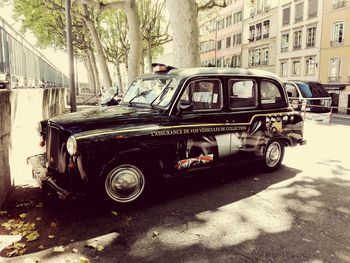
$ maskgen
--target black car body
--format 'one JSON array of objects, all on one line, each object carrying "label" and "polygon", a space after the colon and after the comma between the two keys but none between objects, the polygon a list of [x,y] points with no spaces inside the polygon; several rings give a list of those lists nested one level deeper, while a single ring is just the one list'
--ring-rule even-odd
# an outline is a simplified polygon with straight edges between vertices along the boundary
[{"label": "black car body", "polygon": [[237,163],[242,160],[261,160],[262,167],[267,170],[276,170],[282,162],[285,146],[293,146],[306,143],[303,139],[303,120],[300,113],[294,111],[290,106],[282,83],[276,76],[268,72],[236,69],[196,68],[194,69],[172,69],[168,71],[141,76],[133,82],[119,105],[63,115],[41,123],[40,131],[46,148],[45,154],[29,158],[34,167],[33,174],[42,183],[48,183],[61,197],[82,190],[99,192],[117,204],[131,204],[141,199],[161,180],[208,167],[212,167],[226,162]]},{"label": "black car body", "polygon": [[330,106],[332,101],[331,97],[328,92],[322,84],[318,82],[308,81],[288,81],[284,82],[291,105],[298,111],[304,110],[308,112],[321,113],[329,113],[331,110]]}]

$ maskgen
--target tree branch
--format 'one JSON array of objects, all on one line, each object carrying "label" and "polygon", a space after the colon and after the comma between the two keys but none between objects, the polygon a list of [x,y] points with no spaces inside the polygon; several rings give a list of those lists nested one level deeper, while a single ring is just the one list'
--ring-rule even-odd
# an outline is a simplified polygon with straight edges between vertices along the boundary
[{"label": "tree branch", "polygon": [[207,3],[201,6],[198,6],[197,10],[200,11],[206,10],[209,9],[216,7],[226,7],[227,5],[226,0],[221,0],[224,1],[220,4],[219,2],[218,4],[216,0],[209,0]]}]

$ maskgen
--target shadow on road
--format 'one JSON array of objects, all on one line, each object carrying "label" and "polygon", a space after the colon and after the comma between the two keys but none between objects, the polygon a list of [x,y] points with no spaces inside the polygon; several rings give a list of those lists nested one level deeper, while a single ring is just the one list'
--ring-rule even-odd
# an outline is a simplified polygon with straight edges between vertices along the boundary
[{"label": "shadow on road", "polygon": [[[147,236],[150,229],[161,227],[165,224],[169,224],[174,227],[181,226],[187,221],[201,223],[203,222],[195,215],[209,211],[216,212],[219,208],[250,197],[277,183],[294,177],[299,171],[288,167],[282,166],[279,173],[267,174],[259,174],[257,170],[252,167],[242,166],[244,167],[221,168],[198,174],[191,177],[179,179],[166,185],[161,194],[145,207],[137,210],[123,212],[115,211],[119,214],[113,214],[102,203],[92,203],[87,199],[71,202],[60,202],[53,205],[47,205],[43,199],[40,189],[31,187],[18,187],[14,190],[5,207],[7,214],[0,218],[1,224],[11,219],[21,219],[20,214],[27,213],[23,221],[36,224],[36,229],[40,235],[40,239],[30,242],[26,242],[26,254],[31,253],[61,245],[65,246],[72,243],[87,240],[114,232],[118,232],[118,237],[110,244],[109,251],[120,251],[112,257],[125,257],[135,242],[142,237]],[[51,251],[45,256],[49,258],[57,253]],[[1,228],[1,235],[10,233]],[[5,256],[8,251],[4,249],[0,255]],[[109,254],[106,248],[101,256],[105,253]]]}]

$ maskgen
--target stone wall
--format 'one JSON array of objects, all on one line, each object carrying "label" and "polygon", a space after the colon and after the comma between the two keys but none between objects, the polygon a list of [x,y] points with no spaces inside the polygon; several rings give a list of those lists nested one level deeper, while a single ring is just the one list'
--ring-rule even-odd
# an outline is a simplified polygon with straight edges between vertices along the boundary
[{"label": "stone wall", "polygon": [[66,89],[29,89],[7,90],[0,90],[0,207],[14,184],[24,184],[32,180],[31,177],[30,167],[26,164],[26,157],[40,153],[39,138],[36,129],[37,122],[60,114],[65,110]]}]

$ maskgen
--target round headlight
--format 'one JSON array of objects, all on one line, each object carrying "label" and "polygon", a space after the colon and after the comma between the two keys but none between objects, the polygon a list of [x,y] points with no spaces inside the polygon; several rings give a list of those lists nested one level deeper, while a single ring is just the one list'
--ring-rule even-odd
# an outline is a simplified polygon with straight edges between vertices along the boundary
[{"label": "round headlight", "polygon": [[67,143],[66,145],[68,153],[73,156],[74,155],[76,154],[77,150],[77,144],[76,140],[74,136],[70,136],[68,140],[67,139]]}]

